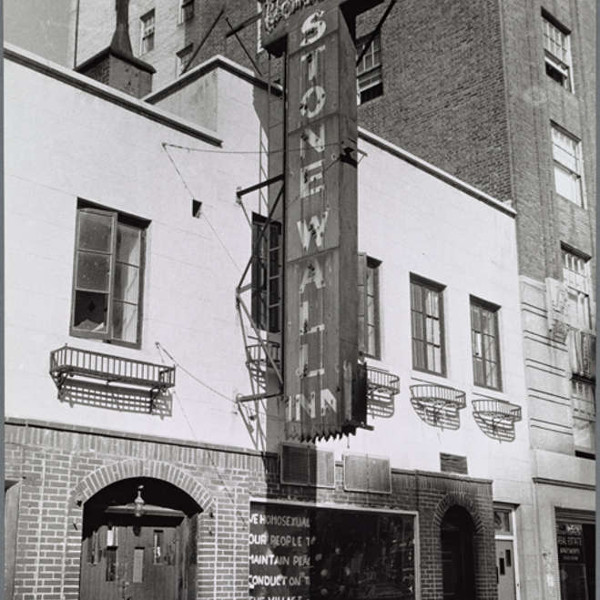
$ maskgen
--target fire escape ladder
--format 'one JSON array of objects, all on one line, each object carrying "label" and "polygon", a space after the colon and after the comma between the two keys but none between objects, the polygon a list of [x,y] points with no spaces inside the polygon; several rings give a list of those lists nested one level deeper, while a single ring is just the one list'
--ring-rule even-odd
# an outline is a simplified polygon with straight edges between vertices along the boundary
[{"label": "fire escape ladder", "polygon": [[[262,327],[263,323],[257,323],[252,308],[252,268],[260,254],[262,245],[269,240],[272,225],[276,222],[274,217],[284,193],[284,175],[280,174],[269,178],[269,169],[270,135],[275,111],[272,104],[281,101],[282,96],[281,91],[271,80],[271,59],[269,55],[268,65],[266,125],[261,128],[259,143],[259,183],[236,191],[236,201],[243,211],[246,220],[250,228],[256,228],[251,212],[244,203],[244,197],[257,192],[258,198],[252,202],[264,219],[258,229],[254,230],[252,253],[236,288],[236,306],[240,321],[245,354],[245,362],[250,381],[251,393],[246,395],[238,395],[237,401],[240,413],[256,444],[264,441],[266,423],[262,420],[266,407],[265,401],[271,398],[280,398],[283,392],[283,377],[281,369],[281,355],[280,338]],[[279,189],[272,187],[280,183]]]}]

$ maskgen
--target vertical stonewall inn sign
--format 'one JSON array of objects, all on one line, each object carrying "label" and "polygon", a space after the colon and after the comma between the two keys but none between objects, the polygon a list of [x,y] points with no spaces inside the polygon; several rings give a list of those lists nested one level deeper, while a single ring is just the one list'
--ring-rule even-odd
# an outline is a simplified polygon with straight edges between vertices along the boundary
[{"label": "vertical stonewall inn sign", "polygon": [[366,419],[366,372],[358,362],[357,220],[357,130],[355,20],[357,14],[378,4],[383,0],[266,0],[263,6],[262,34],[263,46],[274,55],[285,54],[286,66],[286,174],[284,216],[285,245],[284,338],[284,393],[286,401],[286,433],[289,438],[311,440],[351,433]]}]

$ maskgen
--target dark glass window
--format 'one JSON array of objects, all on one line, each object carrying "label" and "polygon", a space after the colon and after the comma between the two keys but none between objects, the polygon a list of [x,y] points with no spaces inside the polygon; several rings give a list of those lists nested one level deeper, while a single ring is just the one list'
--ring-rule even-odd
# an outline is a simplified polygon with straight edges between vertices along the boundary
[{"label": "dark glass window", "polygon": [[411,313],[413,368],[420,370],[445,375],[444,333],[443,310],[443,286],[411,275]]},{"label": "dark glass window", "polygon": [[380,261],[361,253],[359,257],[358,277],[359,297],[359,350],[367,356],[378,359],[381,357],[380,313],[379,284]]},{"label": "dark glass window", "polygon": [[379,96],[383,95],[383,83],[381,53],[381,41],[380,34],[377,33],[367,49],[363,54],[365,48],[372,35],[368,35],[358,40],[356,45],[357,49],[357,58],[362,57],[357,66],[357,82],[359,101],[361,104]]},{"label": "dark glass window", "polygon": [[281,223],[274,221],[267,222],[263,216],[253,214],[252,239],[253,252],[252,269],[252,318],[259,329],[275,333],[280,332],[281,290],[281,256],[282,248]]},{"label": "dark glass window", "polygon": [[471,302],[471,329],[474,382],[477,385],[494,389],[501,389],[501,380],[499,346],[498,327],[498,308],[484,303],[472,297]]}]

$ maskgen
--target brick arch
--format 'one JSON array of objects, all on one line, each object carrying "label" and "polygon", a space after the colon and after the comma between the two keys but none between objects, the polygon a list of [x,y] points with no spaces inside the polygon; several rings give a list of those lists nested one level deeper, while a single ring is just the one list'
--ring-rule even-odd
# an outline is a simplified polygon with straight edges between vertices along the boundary
[{"label": "brick arch", "polygon": [[148,460],[130,459],[103,466],[90,473],[80,481],[73,491],[72,500],[77,506],[81,506],[97,492],[111,484],[124,479],[139,477],[150,477],[168,482],[185,492],[205,511],[209,512],[214,511],[214,499],[201,483],[183,470],[171,464],[159,461]]},{"label": "brick arch", "polygon": [[433,518],[433,522],[436,527],[440,528],[444,516],[449,509],[454,506],[459,506],[465,509],[469,514],[473,522],[475,535],[481,535],[485,529],[479,513],[477,505],[471,496],[465,493],[447,493],[437,505],[434,511]]}]

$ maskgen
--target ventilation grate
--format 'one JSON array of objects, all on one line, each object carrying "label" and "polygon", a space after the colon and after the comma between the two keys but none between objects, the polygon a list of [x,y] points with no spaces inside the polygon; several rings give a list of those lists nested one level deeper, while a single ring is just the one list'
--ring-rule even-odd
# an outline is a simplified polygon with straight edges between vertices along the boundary
[{"label": "ventilation grate", "polygon": [[327,487],[334,488],[334,454],[330,452],[315,449],[314,447],[288,444],[283,444],[281,454],[281,483],[288,484]]},{"label": "ventilation grate", "polygon": [[344,455],[344,489],[348,491],[382,493],[391,493],[391,472],[389,459],[374,457],[366,455],[350,455]]}]

